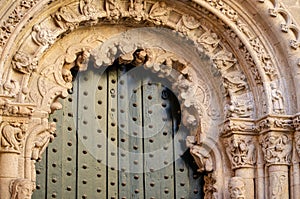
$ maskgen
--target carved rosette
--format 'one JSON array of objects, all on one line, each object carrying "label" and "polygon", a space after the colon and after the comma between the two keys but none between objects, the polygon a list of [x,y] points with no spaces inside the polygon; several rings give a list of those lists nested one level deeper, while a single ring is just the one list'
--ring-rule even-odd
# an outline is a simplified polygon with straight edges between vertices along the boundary
[{"label": "carved rosette", "polygon": [[291,161],[292,141],[290,136],[288,134],[276,132],[270,132],[263,136],[262,136],[260,141],[264,155],[265,162],[269,165],[277,165],[275,164],[284,165],[288,165],[292,162]]},{"label": "carved rosette", "polygon": [[231,163],[232,169],[235,169],[249,167],[254,167],[254,166],[256,162],[256,149],[253,136],[237,135],[233,135],[229,138],[225,139],[224,143],[226,148],[226,151]]}]

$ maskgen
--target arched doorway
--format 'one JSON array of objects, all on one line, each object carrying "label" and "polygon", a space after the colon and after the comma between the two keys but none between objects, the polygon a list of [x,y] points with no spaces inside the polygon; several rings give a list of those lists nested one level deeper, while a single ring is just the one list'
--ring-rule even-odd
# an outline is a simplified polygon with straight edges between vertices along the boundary
[{"label": "arched doorway", "polygon": [[57,123],[57,131],[55,139],[45,154],[41,162],[37,164],[37,189],[32,198],[153,198],[203,198],[203,175],[197,172],[197,167],[185,143],[186,137],[190,133],[181,123],[181,111],[177,96],[172,91],[171,83],[141,66],[137,67],[130,64],[120,64],[116,61],[104,71],[94,68],[95,62],[91,59],[87,71],[76,73],[73,69],[73,88],[69,90],[70,96],[62,102],[64,106],[63,111],[58,111],[52,116],[52,120]]}]

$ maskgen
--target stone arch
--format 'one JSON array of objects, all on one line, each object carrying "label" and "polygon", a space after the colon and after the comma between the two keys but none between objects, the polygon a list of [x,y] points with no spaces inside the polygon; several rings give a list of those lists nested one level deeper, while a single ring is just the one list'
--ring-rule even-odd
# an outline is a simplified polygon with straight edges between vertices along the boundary
[{"label": "stone arch", "polygon": [[[220,125],[220,132],[215,133],[225,140],[235,140],[235,133],[241,136],[233,147],[228,159],[232,161],[233,153],[237,152],[247,157],[253,146],[247,140],[255,137],[255,147],[260,155],[252,165],[266,165],[266,170],[272,174],[274,167],[270,168],[267,157],[263,156],[265,148],[272,150],[272,144],[268,138],[271,136],[280,141],[283,133],[286,140],[283,147],[287,147],[286,153],[291,153],[290,146],[293,139],[291,135],[297,129],[299,122],[297,111],[299,102],[295,102],[287,95],[292,91],[297,92],[297,77],[291,77],[292,73],[285,74],[288,69],[281,69],[281,65],[291,66],[293,71],[297,72],[299,41],[299,29],[289,14],[277,1],[271,1],[245,2],[241,5],[234,1],[223,1],[195,0],[191,2],[179,1],[173,4],[167,2],[151,1],[117,1],[113,2],[109,0],[98,3],[91,1],[78,1],[50,2],[43,0],[38,4],[34,1],[24,1],[18,2],[11,13],[9,13],[0,32],[0,50],[2,54],[0,66],[2,73],[0,90],[1,98],[1,115],[4,116],[1,125],[11,128],[16,132],[22,132],[23,126],[27,126],[32,130],[39,126],[40,132],[26,131],[25,136],[36,134],[36,138],[26,138],[27,144],[22,139],[18,144],[28,149],[35,147],[35,153],[39,153],[52,137],[54,127],[46,120],[51,112],[62,107],[55,99],[68,96],[66,90],[71,87],[70,82],[66,81],[68,70],[75,64],[84,64],[84,58],[94,46],[104,42],[108,38],[88,38],[84,44],[75,46],[42,70],[40,62],[56,43],[76,31],[107,25],[124,25],[133,24],[137,27],[148,26],[166,27],[175,31],[181,38],[189,40],[197,50],[206,54],[210,61],[212,73],[219,77],[224,94],[221,104],[225,114],[211,110],[210,116],[218,115],[226,121]],[[271,19],[263,19],[267,14],[258,14],[264,25],[269,22],[280,25],[281,29],[287,36],[270,37],[259,28],[250,20],[249,13],[259,13],[255,9],[269,10],[271,16],[275,18],[275,22]],[[267,176],[260,167],[255,172],[260,193],[256,194],[259,199],[265,194],[271,197],[268,188],[263,186],[262,177]],[[13,159],[13,164],[20,164],[33,165],[35,160],[29,150],[19,159],[15,153]],[[30,177],[19,175],[15,167],[8,174],[0,183],[8,185],[10,181],[19,178],[26,178],[34,181],[34,175]],[[239,168],[231,165],[233,175],[244,178],[250,177],[241,175],[241,168],[248,166],[244,161]],[[47,82],[56,85],[49,90],[42,86],[47,84],[42,79],[47,76]],[[1,155],[0,165],[4,165],[10,156]],[[8,186],[3,186],[0,191],[9,197]],[[29,170],[23,169],[25,173],[34,173],[33,166],[28,166]],[[278,38],[284,41],[273,49],[272,45],[276,44]],[[1,143],[1,149],[3,153],[9,152]],[[28,29],[21,29],[29,19]],[[291,165],[288,157],[283,164]],[[293,158],[297,161],[298,155],[294,153]],[[277,185],[270,182],[270,189]],[[296,178],[291,184],[299,184]],[[2,128],[1,139],[5,136]],[[49,74],[53,75],[52,79],[48,79]],[[41,143],[34,142],[40,138]],[[46,8],[50,11],[42,13]],[[200,69],[192,66],[195,71]],[[194,142],[197,146],[203,144]],[[222,147],[221,141],[217,145]],[[142,4],[143,8],[136,6]],[[17,45],[12,45],[14,40]],[[223,196],[229,193],[223,192]],[[287,52],[282,52],[287,48]]]}]

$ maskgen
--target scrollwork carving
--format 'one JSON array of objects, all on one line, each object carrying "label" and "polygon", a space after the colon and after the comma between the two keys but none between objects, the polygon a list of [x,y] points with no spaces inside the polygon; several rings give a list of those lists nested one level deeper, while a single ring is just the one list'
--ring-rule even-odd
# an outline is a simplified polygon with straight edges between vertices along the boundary
[{"label": "scrollwork carving", "polygon": [[27,179],[20,178],[20,179],[13,180],[11,183],[10,188],[11,195],[11,199],[31,199],[31,194],[32,196],[33,191],[35,188],[35,183]]},{"label": "scrollwork carving", "polygon": [[250,137],[239,135],[234,135],[230,138],[229,138],[225,141],[226,151],[231,163],[233,169],[248,167],[253,167],[256,162],[256,157],[255,152],[256,154],[255,146],[252,140],[252,137]]},{"label": "scrollwork carving", "polygon": [[290,164],[291,160],[291,156],[292,146],[291,139],[288,135],[284,134],[279,134],[269,133],[261,139],[261,144],[263,148],[262,149],[264,153],[264,157],[265,161],[269,164]]}]

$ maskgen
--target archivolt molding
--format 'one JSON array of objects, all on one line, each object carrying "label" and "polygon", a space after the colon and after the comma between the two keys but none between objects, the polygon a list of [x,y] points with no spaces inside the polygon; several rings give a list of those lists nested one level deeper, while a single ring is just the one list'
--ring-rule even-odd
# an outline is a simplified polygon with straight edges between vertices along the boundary
[{"label": "archivolt molding", "polygon": [[[143,1],[142,3],[138,3],[134,2],[130,5],[128,10],[125,9],[124,2],[117,2],[112,4],[110,1],[105,2],[104,8],[93,2],[87,2],[81,1],[73,3],[68,6],[62,6],[57,12],[52,14],[52,18],[48,18],[39,24],[34,25],[32,33],[32,39],[39,48],[39,52],[30,52],[28,56],[33,53],[35,58],[35,56],[40,56],[44,50],[48,48],[60,35],[67,33],[84,24],[93,25],[100,22],[120,23],[120,20],[131,18],[138,23],[143,22],[150,22],[156,25],[164,25],[183,33],[193,40],[201,46],[201,42],[197,42],[198,37],[205,29],[201,28],[201,21],[194,16],[184,14],[174,8],[169,7],[167,3],[155,3]],[[233,38],[241,41],[241,51],[244,52],[247,62],[251,66],[251,70],[255,80],[259,83],[270,81],[275,81],[278,77],[278,73],[274,63],[276,63],[265,48],[259,38],[239,15],[238,12],[222,1],[210,1],[196,1],[190,4],[196,8],[196,10],[209,14],[209,12],[221,19],[225,23],[224,27],[231,31]],[[182,15],[177,22],[171,21],[170,15]],[[266,107],[273,102],[269,99],[265,99]],[[268,83],[264,84],[265,90],[270,90]],[[168,7],[163,13],[158,11]],[[273,110],[266,110],[265,113],[269,112],[273,112]],[[229,100],[228,104],[236,104]],[[248,106],[246,101],[242,106]],[[214,51],[214,47],[210,50]],[[214,60],[218,60],[218,57]]]}]

